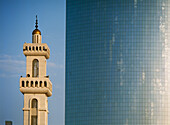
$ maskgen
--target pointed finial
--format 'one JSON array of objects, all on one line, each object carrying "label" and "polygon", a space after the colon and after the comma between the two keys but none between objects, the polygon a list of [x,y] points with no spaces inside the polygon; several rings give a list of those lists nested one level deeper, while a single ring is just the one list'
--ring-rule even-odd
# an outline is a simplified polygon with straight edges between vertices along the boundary
[{"label": "pointed finial", "polygon": [[36,24],[35,22],[36,26],[35,24],[36,30],[38,27],[38,23],[37,14],[36,17]]},{"label": "pointed finial", "polygon": [[37,28],[33,30],[35,31],[32,32],[32,35],[37,34],[41,35],[40,29],[39,31],[38,28],[38,23],[37,14],[36,17],[36,21],[35,25],[36,23],[35,28]]}]

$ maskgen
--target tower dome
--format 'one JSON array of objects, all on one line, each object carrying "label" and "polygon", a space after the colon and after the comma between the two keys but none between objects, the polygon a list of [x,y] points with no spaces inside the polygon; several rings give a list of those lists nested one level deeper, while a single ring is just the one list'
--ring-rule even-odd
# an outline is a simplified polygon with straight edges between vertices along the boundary
[{"label": "tower dome", "polygon": [[35,29],[32,33],[32,35],[37,34],[41,35],[41,31],[39,29]]}]

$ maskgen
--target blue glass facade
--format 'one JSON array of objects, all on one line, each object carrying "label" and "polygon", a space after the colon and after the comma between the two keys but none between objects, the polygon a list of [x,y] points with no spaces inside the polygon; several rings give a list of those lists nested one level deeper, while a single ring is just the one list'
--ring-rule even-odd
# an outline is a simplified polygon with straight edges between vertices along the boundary
[{"label": "blue glass facade", "polygon": [[65,111],[65,125],[170,125],[170,43],[170,18],[169,16],[170,0],[66,0],[66,66]]}]

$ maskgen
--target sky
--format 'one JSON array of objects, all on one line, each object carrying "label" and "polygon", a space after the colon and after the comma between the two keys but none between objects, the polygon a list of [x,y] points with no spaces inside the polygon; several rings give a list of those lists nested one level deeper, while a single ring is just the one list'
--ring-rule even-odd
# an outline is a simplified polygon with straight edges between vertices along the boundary
[{"label": "sky", "polygon": [[38,25],[42,35],[42,43],[47,43],[50,49],[50,59],[47,60],[47,73],[53,85],[53,95],[48,98],[49,116],[48,120],[49,125],[64,125],[64,119],[65,91],[65,50],[65,0],[4,0],[0,0],[0,63],[0,125],[5,125],[5,121],[9,120],[13,122],[13,125],[23,125],[23,113],[22,109],[23,107],[24,95],[20,92],[19,87],[19,82],[20,76],[26,77],[26,58],[23,53],[23,46],[24,42],[31,43],[32,41],[32,32],[35,28],[35,18],[37,14],[38,18]]}]

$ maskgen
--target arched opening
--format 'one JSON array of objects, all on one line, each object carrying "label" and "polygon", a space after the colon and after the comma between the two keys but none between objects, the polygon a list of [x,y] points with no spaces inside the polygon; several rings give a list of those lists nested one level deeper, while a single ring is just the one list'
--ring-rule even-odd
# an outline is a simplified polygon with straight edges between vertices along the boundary
[{"label": "arched opening", "polygon": [[31,87],[35,86],[33,85],[33,81],[31,81]]},{"label": "arched opening", "polygon": [[44,45],[43,48],[44,52],[46,50]]},{"label": "arched opening", "polygon": [[33,60],[33,64],[32,67],[33,65],[32,70],[32,76],[34,77],[38,77],[39,75],[39,61],[36,59]]},{"label": "arched opening", "polygon": [[35,87],[38,87],[38,81],[35,82]]},{"label": "arched opening", "polygon": [[37,99],[33,99],[31,103],[32,103],[31,106],[31,125],[38,125],[38,103]]},{"label": "arched opening", "polygon": [[47,83],[48,82],[44,81],[44,87],[47,87]]},{"label": "arched opening", "polygon": [[25,87],[25,84],[24,86],[25,82],[23,80],[22,83],[22,87]]},{"label": "arched opening", "polygon": [[33,45],[32,50],[35,50]]},{"label": "arched opening", "polygon": [[26,87],[29,87],[29,81],[26,81]]},{"label": "arched opening", "polygon": [[40,87],[42,87],[42,81],[40,81]]}]

